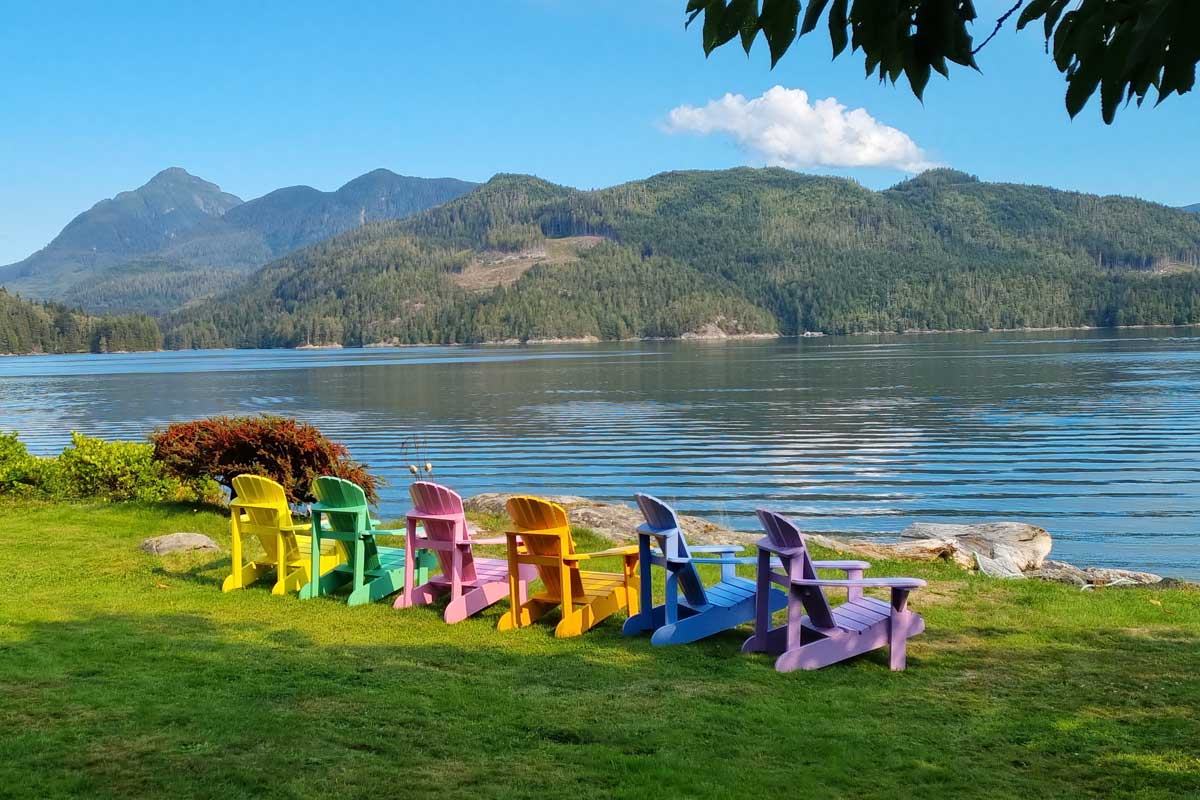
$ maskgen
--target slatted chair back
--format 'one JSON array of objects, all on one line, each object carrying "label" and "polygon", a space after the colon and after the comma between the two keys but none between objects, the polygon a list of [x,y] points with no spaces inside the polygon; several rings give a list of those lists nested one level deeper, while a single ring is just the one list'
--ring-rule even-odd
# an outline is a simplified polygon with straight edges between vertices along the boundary
[{"label": "slatted chair back", "polygon": [[[792,521],[776,512],[759,509],[757,515],[768,540],[769,548],[780,556],[789,578],[794,579],[816,580],[818,576],[811,557],[806,547],[802,532]],[[813,624],[819,628],[832,628],[836,625],[831,607],[823,590],[819,587],[813,587],[815,591],[807,592],[803,602],[804,608]]]},{"label": "slatted chair back", "polygon": [[[466,524],[464,505],[461,496],[447,487],[432,482],[416,481],[410,485],[409,492],[416,512],[426,516],[421,522],[427,538],[434,541],[452,543],[468,542],[471,538]],[[461,581],[472,581],[476,579],[473,554],[471,548],[462,548],[460,556],[461,562]],[[453,552],[440,549],[435,551],[443,575],[450,575],[453,570]],[[448,517],[451,519],[437,519],[432,517]]]},{"label": "slatted chair back", "polygon": [[279,555],[277,536],[281,529],[292,525],[292,514],[283,487],[271,479],[257,475],[243,474],[232,478],[234,498],[231,504],[233,512],[245,515],[238,523],[242,535],[253,535],[257,537],[269,561],[279,561],[281,555],[285,558],[298,554],[294,536],[289,532],[284,541],[287,552]]},{"label": "slatted chair back", "polygon": [[[638,493],[635,497],[638,505],[646,521],[646,525],[639,530],[648,530],[655,538],[664,555],[668,558],[690,558],[688,547],[674,510],[664,502],[650,495]],[[689,562],[685,564],[673,564],[669,567],[678,580],[678,585],[687,601],[695,607],[704,606],[708,601],[704,586],[696,566]]]},{"label": "slatted chair back", "polygon": [[368,503],[363,489],[351,481],[331,476],[322,476],[315,479],[312,489],[317,502],[313,507],[314,513],[320,512],[324,513],[328,524],[326,529],[343,533],[367,533],[362,538],[365,555],[365,569],[375,569],[379,567],[378,549],[373,534]]},{"label": "slatted chair back", "polygon": [[[526,549],[530,555],[553,558],[559,561],[565,556],[575,554],[575,544],[571,534],[566,510],[561,506],[538,497],[528,496],[514,496],[507,501],[506,508]],[[536,568],[547,592],[561,597],[563,589],[561,575],[561,564],[557,566],[537,562]],[[577,570],[572,569],[574,596],[583,596],[583,589]]]}]

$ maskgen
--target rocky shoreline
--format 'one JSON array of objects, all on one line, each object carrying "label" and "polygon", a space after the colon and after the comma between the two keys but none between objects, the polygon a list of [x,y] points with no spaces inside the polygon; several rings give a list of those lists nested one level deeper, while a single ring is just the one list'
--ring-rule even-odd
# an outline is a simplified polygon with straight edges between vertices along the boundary
[{"label": "rocky shoreline", "polygon": [[[1135,570],[1079,566],[1048,559],[1053,543],[1051,535],[1043,528],[1016,521],[958,525],[915,523],[902,531],[898,541],[855,538],[854,534],[808,534],[809,541],[820,546],[870,559],[893,560],[948,561],[968,570],[1000,578],[1047,580],[1075,585],[1083,589],[1124,586],[1179,585],[1187,582]],[[636,508],[577,496],[547,496],[567,509],[574,524],[584,527],[613,542],[624,543],[632,540],[635,527],[644,521]],[[689,541],[695,544],[734,543],[749,545],[760,539],[760,534],[730,529],[702,518],[683,515],[679,519]],[[488,493],[473,496],[465,502],[469,511],[502,515],[509,494]]]}]

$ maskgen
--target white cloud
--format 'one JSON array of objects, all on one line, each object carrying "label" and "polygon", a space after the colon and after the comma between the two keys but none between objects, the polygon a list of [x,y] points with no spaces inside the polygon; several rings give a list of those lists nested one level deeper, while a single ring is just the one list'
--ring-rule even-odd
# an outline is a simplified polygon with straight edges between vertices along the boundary
[{"label": "white cloud", "polygon": [[908,135],[875,119],[863,108],[849,110],[832,97],[810,103],[807,91],[776,86],[750,101],[740,94],[728,94],[701,107],[682,105],[671,110],[664,128],[669,133],[730,134],[744,150],[769,165],[793,168],[816,167],[889,167],[915,173],[936,166]]}]

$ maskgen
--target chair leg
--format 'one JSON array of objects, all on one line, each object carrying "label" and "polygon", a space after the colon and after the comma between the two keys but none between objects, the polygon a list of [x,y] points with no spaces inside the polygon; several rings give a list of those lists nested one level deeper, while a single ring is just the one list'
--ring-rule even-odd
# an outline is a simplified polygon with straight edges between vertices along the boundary
[{"label": "chair leg", "polygon": [[743,653],[756,652],[768,652],[768,640],[771,629],[771,621],[772,611],[770,603],[771,586],[770,577],[770,552],[760,549],[758,553],[756,580],[755,615],[754,621],[755,633],[744,642],[742,649]]},{"label": "chair leg", "polygon": [[528,626],[542,617],[558,604],[536,600],[530,600],[526,603],[510,608],[498,621],[497,630],[503,631]]},{"label": "chair leg", "polygon": [[332,594],[341,588],[350,581],[350,576],[338,569],[334,569],[317,578],[312,579],[300,589],[299,599],[309,599]]},{"label": "chair leg", "polygon": [[232,571],[223,583],[221,591],[226,592],[245,587],[246,583],[243,574],[243,545],[237,517],[239,513],[237,509],[233,509],[231,517],[231,549]]},{"label": "chair leg", "polygon": [[910,612],[905,612],[891,617],[889,628],[889,666],[892,671],[903,671],[906,666],[907,617]]},{"label": "chair leg", "polygon": [[906,666],[906,644],[909,637],[917,632],[914,622],[915,614],[908,609],[907,603],[909,591],[893,587],[891,594],[891,612],[888,624],[889,664],[891,671],[903,671]]},{"label": "chair leg", "polygon": [[414,578],[415,566],[414,562],[417,550],[416,520],[410,517],[407,521],[405,554],[404,563],[404,585],[399,596],[393,605],[398,609],[416,605],[415,596],[416,587]]},{"label": "chair leg", "polygon": [[309,582],[309,577],[304,567],[297,566],[292,568],[288,572],[280,574],[278,579],[272,588],[272,595],[284,595],[299,590]]},{"label": "chair leg", "polygon": [[494,581],[466,590],[459,598],[448,603],[443,615],[446,624],[456,624],[485,609],[508,596],[508,588],[506,582]]},{"label": "chair leg", "polygon": [[440,596],[445,594],[445,588],[439,585],[428,583],[417,586],[410,590],[406,581],[405,588],[399,594],[393,604],[394,609],[403,609],[432,603]]},{"label": "chair leg", "polygon": [[649,631],[654,631],[661,627],[665,624],[665,606],[644,605],[638,613],[631,616],[625,621],[622,630],[623,635],[629,636]]}]

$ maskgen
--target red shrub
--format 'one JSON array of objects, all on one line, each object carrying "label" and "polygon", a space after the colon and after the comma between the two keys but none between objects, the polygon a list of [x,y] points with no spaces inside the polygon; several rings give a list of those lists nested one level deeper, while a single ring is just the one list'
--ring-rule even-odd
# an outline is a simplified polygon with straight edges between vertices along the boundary
[{"label": "red shrub", "polygon": [[289,418],[264,415],[255,417],[218,417],[171,425],[150,435],[155,457],[169,473],[185,480],[210,478],[231,489],[234,476],[249,473],[271,478],[283,486],[291,503],[312,502],[311,487],[314,478],[331,474],[351,481],[362,487],[371,503],[378,502],[377,490],[383,480],[370,474],[365,466],[351,460],[347,447],[324,437],[315,426]]}]

